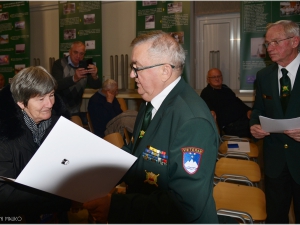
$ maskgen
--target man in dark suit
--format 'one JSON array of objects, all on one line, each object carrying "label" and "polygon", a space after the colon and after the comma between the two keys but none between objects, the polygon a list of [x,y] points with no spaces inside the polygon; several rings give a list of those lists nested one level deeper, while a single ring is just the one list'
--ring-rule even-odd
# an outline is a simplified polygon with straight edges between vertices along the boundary
[{"label": "man in dark suit", "polygon": [[[133,40],[132,60],[130,77],[135,79],[138,88],[138,92],[146,102],[142,104],[136,119],[133,135],[134,143],[122,148],[135,156],[137,160],[123,179],[128,186],[126,194],[114,194],[83,204],[98,222],[120,223],[218,223],[215,203],[213,197],[213,184],[214,172],[218,148],[218,132],[213,118],[206,104],[190,86],[181,78],[185,57],[185,52],[181,45],[167,33],[161,32],[152,32],[140,36]],[[149,115],[151,121],[149,126],[144,126]]]},{"label": "man in dark suit", "polygon": [[220,130],[226,135],[230,135],[242,137],[246,137],[251,138],[249,123],[249,120],[252,112],[250,107],[248,106],[239,98],[236,95],[227,85],[223,84],[223,78],[222,73],[218,68],[213,68],[208,71],[207,76],[207,81],[208,85],[203,89],[200,95],[206,103],[211,111],[218,124]]},{"label": "man in dark suit", "polygon": [[[299,66],[300,60],[300,56],[298,52],[299,42],[299,26],[295,23],[291,21],[278,21],[267,26],[267,30],[265,38],[265,45],[273,64],[261,70],[257,73],[256,82],[257,83],[256,96],[250,122],[250,127],[252,135],[258,139],[264,138],[264,147],[263,147],[265,178],[265,188],[267,208],[267,223],[289,223],[288,216],[291,201],[293,198],[296,223],[300,223],[300,129],[288,130],[283,133],[269,133],[262,130],[259,120],[260,115],[274,119],[288,119],[300,116],[300,71]],[[287,78],[289,84],[281,84],[283,78]],[[286,101],[287,107],[283,106]]]}]

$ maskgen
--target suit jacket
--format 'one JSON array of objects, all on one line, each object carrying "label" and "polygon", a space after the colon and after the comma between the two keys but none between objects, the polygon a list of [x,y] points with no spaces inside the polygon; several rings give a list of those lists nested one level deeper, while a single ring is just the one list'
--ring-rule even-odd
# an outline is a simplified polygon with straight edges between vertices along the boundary
[{"label": "suit jacket", "polygon": [[[205,103],[182,78],[165,99],[152,120],[144,136],[135,151],[133,151],[134,143],[124,149],[139,158],[125,176],[124,180],[128,186],[127,195],[113,195],[111,203],[109,218],[109,223],[186,223],[190,222],[199,223],[218,223],[213,195],[213,179],[218,147],[218,133],[215,123],[209,110]],[[196,170],[189,171],[186,158],[191,153],[196,155],[197,150],[203,150]],[[133,136],[135,141],[138,139],[139,133],[141,128],[145,110],[145,104],[142,104],[136,120]],[[167,160],[166,164],[146,154],[149,145],[159,150],[164,151]]]},{"label": "suit jacket", "polygon": [[[300,116],[300,70],[298,69],[294,85],[290,97],[289,103],[285,114],[284,114],[281,106],[280,97],[278,86],[278,64],[273,64],[257,72],[256,80],[257,86],[255,101],[250,122],[250,126],[256,124],[260,124],[259,119],[259,115],[260,115],[274,119],[288,119],[298,117]],[[298,142],[284,134],[272,133],[270,135],[265,137],[263,148],[265,174],[273,178],[277,178],[282,171],[286,162],[293,179],[300,185],[300,162],[299,164],[300,156],[300,142]]]}]

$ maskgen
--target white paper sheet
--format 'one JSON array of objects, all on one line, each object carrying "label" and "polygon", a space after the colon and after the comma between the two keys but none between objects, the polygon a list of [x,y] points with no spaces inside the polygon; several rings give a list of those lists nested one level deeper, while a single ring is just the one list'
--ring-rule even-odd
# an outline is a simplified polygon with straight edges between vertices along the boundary
[{"label": "white paper sheet", "polygon": [[259,116],[260,121],[262,129],[267,132],[274,133],[283,133],[283,131],[287,130],[300,129],[300,117],[291,119],[273,119],[262,116]]},{"label": "white paper sheet", "polygon": [[111,144],[63,117],[61,117],[52,130],[46,139],[15,181],[22,184],[83,203],[106,195],[120,180],[135,161],[136,157]]},{"label": "white paper sheet", "polygon": [[228,147],[227,150],[229,152],[241,152],[245,153],[250,152],[250,146],[249,142],[244,142],[240,141],[242,142],[232,141],[228,141],[228,145],[235,144],[239,146],[237,147],[232,147],[234,148]]}]

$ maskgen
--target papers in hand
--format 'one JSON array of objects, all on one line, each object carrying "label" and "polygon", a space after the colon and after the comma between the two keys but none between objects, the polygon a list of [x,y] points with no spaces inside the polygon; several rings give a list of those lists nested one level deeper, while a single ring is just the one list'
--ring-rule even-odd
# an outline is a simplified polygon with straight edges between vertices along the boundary
[{"label": "papers in hand", "polygon": [[241,152],[245,153],[250,152],[250,146],[249,142],[242,142],[228,141],[228,143],[227,147],[228,147],[227,151],[230,152]]},{"label": "papers in hand", "polygon": [[[52,130],[38,150],[17,178],[15,182],[47,192],[83,203],[106,195],[113,189],[135,161],[136,157],[113,145],[63,117],[60,118]],[[11,182],[15,180],[1,177],[2,179]]]},{"label": "papers in hand", "polygon": [[262,129],[263,130],[267,132],[274,133],[282,133],[286,130],[300,129],[300,117],[291,119],[273,119],[262,116],[259,116],[260,121]]}]

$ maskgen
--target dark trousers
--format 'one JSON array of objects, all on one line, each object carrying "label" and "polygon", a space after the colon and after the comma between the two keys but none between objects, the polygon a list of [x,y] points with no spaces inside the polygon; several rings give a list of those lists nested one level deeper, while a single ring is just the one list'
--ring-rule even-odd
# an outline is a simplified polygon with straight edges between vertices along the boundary
[{"label": "dark trousers", "polygon": [[265,186],[266,202],[266,206],[267,216],[266,223],[278,224],[288,224],[289,222],[288,215],[291,203],[293,197],[294,209],[296,223],[300,223],[300,185],[295,182],[291,175],[287,166],[287,164],[278,178],[271,178],[265,175]]},{"label": "dark trousers", "polygon": [[229,124],[223,128],[224,133],[227,135],[229,135],[241,137],[246,137],[251,138],[250,128],[249,123],[249,119],[246,117],[242,117],[244,118],[239,119],[236,121]]}]

